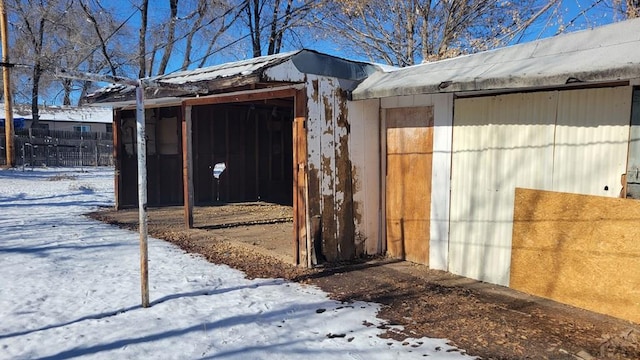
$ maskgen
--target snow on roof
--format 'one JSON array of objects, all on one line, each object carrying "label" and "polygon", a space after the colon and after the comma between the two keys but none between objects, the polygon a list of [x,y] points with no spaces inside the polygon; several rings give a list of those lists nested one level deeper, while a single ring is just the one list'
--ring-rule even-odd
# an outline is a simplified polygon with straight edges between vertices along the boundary
[{"label": "snow on roof", "polygon": [[589,30],[579,31],[541,40],[430,63],[421,64],[392,71],[376,73],[361,83],[353,92],[353,99],[361,99],[432,93],[556,86],[574,82],[605,81],[627,80],[640,77],[640,19],[634,19]]},{"label": "snow on roof", "polygon": [[[82,107],[48,106],[41,106],[39,109],[39,117],[40,121],[82,122],[89,123],[110,123],[113,121],[111,108],[102,107]],[[17,118],[32,119],[31,105],[18,104],[13,106],[13,117]],[[4,119],[4,104],[0,104],[0,117]]]},{"label": "snow on roof", "polygon": [[187,70],[159,76],[150,79],[175,84],[183,84],[229,77],[240,75],[250,75],[266,67],[278,64],[303,51],[302,49],[296,51],[288,52],[272,55],[259,57],[207,67],[191,70]]},{"label": "snow on roof", "polygon": [[[299,73],[320,75],[356,81],[360,81],[376,71],[382,70],[381,66],[363,62],[349,60],[306,49],[254,58],[196,69],[177,72],[144,79],[150,83],[184,85],[183,94],[159,91],[145,95],[146,99],[153,99],[179,96],[192,95],[186,87],[194,84],[206,92],[225,90],[235,86],[253,84],[260,82],[300,82],[299,78],[287,78],[290,74],[283,75],[281,79],[274,79],[262,75],[270,68],[290,61]],[[117,85],[109,85],[87,96],[89,102],[114,104],[120,106],[133,101],[133,86]],[[216,82],[219,80],[232,80],[230,81]]]}]

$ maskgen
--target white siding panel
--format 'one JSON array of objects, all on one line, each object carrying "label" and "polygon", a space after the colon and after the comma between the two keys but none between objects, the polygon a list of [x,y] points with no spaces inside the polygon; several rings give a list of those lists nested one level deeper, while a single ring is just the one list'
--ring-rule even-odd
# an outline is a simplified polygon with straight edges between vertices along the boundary
[{"label": "white siding panel", "polygon": [[298,82],[303,82],[305,79],[305,74],[301,73],[293,63],[293,61],[289,60],[273,67],[265,68],[263,76],[271,81]]},{"label": "white siding panel", "polygon": [[621,189],[621,175],[625,173],[628,147],[632,87],[618,87],[616,88],[589,89],[560,92],[555,142],[553,191],[557,191],[614,197],[619,197]]},{"label": "white siding panel", "polygon": [[429,267],[433,269],[448,270],[449,233],[449,224],[451,159],[453,108],[453,94],[437,94],[429,97],[416,95],[415,102],[434,106],[434,125],[432,171],[432,185],[430,221]]},{"label": "white siding panel", "polygon": [[515,187],[550,189],[552,185],[554,124],[557,101],[557,94],[553,92],[527,93],[455,100],[452,165],[449,264],[449,271],[468,277],[502,285],[508,285],[510,260],[514,195]]},{"label": "white siding panel", "polygon": [[[306,124],[307,130],[307,159],[309,171],[318,171],[320,179],[317,184],[309,182],[309,193],[320,193],[320,185],[322,176],[321,172],[322,162],[321,164],[323,125],[326,122],[324,109],[318,101],[318,95],[314,89],[313,84],[313,79],[309,79],[306,86],[307,94],[307,120]],[[322,203],[319,203],[320,213],[322,210]],[[315,185],[318,188],[310,188]]]},{"label": "white siding panel", "polygon": [[[340,200],[343,194],[337,194],[335,189],[336,185],[336,131],[335,112],[337,111],[334,93],[335,88],[324,78],[318,77],[318,93],[317,104],[322,110],[321,123],[318,125],[322,127],[321,137],[320,172],[321,181],[320,185],[321,209],[323,213],[323,238],[335,238],[337,235],[337,226],[330,226],[325,222],[329,218],[336,222],[335,213],[336,202]],[[327,235],[327,230],[334,232]]]},{"label": "white siding panel", "polygon": [[364,249],[367,254],[377,254],[382,252],[379,229],[380,219],[380,209],[379,205],[380,195],[380,170],[379,119],[379,99],[348,102],[348,111],[351,128],[349,149],[350,148],[353,170],[353,194],[355,218],[356,242],[364,241]]},{"label": "white siding panel", "polygon": [[414,101],[414,96],[412,95],[408,95],[406,96],[399,96],[398,99],[398,107],[402,108],[405,107],[411,107],[415,106]]}]

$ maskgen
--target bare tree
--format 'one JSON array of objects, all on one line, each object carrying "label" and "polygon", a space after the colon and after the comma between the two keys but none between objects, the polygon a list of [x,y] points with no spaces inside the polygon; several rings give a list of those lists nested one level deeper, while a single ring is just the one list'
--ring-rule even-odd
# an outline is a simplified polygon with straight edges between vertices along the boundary
[{"label": "bare tree", "polygon": [[12,20],[13,30],[16,34],[13,42],[14,51],[21,60],[32,63],[30,76],[31,92],[30,100],[34,127],[39,125],[39,110],[38,105],[43,78],[51,81],[51,77],[46,75],[53,73],[60,49],[60,42],[55,40],[57,35],[64,30],[65,19],[72,4],[70,0],[43,1],[31,0],[14,0],[6,4],[11,11],[10,15]]},{"label": "bare tree", "polygon": [[[224,0],[166,0],[169,7],[166,13],[157,8],[154,13],[155,17],[148,18],[146,27],[142,24],[140,31],[138,58],[145,57],[145,72],[146,76],[163,74],[176,69],[185,69],[195,63],[200,66],[204,65],[212,54],[216,52],[219,39],[226,34],[237,19],[241,9]],[[141,12],[144,8],[144,3],[138,6]],[[142,49],[143,40],[145,49],[143,54]]]},{"label": "bare tree", "polygon": [[[296,29],[307,28],[309,23],[308,19],[311,17],[313,12],[324,4],[324,0],[306,1],[299,2],[292,0],[243,0],[242,5],[242,17],[251,42],[253,57],[276,54],[282,51],[283,43],[287,37],[287,33],[292,36]],[[266,47],[266,53],[262,50]]]},{"label": "bare tree", "polygon": [[535,20],[547,13],[549,9],[559,4],[561,0],[525,0],[512,2],[488,0],[410,0],[406,1],[384,0],[335,0],[323,8],[317,23],[322,28],[339,35],[334,37],[344,46],[375,61],[383,61],[392,65],[405,66],[414,64],[418,62],[444,58],[491,48],[509,43],[528,28]]},{"label": "bare tree", "polygon": [[612,3],[614,11],[614,16],[619,16],[623,19],[627,19],[636,18],[640,17],[640,0],[612,0]]}]

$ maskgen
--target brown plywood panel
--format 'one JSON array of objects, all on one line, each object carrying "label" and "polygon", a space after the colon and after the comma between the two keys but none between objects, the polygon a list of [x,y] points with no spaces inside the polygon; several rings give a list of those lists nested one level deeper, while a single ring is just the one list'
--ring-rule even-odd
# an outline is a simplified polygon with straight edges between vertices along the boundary
[{"label": "brown plywood panel", "polygon": [[601,313],[640,323],[640,247],[637,242],[640,237],[640,202],[633,200],[523,189],[516,188],[510,287],[525,292]]},{"label": "brown plywood panel", "polygon": [[426,136],[429,129],[433,127],[433,107],[420,107],[418,108],[402,108],[388,109],[386,122],[387,126],[387,154],[418,153],[431,153],[433,146],[433,141],[432,136]]},{"label": "brown plywood panel", "polygon": [[387,147],[386,206],[387,250],[389,256],[424,264],[428,264],[429,254],[429,232],[432,154],[433,142],[433,107],[413,108],[389,109],[387,113],[386,125]]}]

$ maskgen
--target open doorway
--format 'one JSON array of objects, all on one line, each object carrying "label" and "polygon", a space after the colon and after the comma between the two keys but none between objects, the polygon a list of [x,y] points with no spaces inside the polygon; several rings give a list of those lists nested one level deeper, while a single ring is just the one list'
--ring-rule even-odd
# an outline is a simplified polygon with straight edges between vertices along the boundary
[{"label": "open doorway", "polygon": [[296,261],[292,256],[293,216],[293,134],[294,98],[279,98],[249,102],[199,105],[191,109],[193,149],[194,228],[210,230],[217,236],[236,240],[281,258],[286,257],[292,262]]},{"label": "open doorway", "polygon": [[[279,99],[250,103],[220,104],[213,105],[194,106],[192,111],[193,125],[193,138],[194,198],[196,206],[223,203],[253,202],[258,201],[292,206],[293,198],[293,136],[292,132],[293,116],[293,99]],[[214,176],[214,168],[216,164],[224,164],[224,171]]]}]

